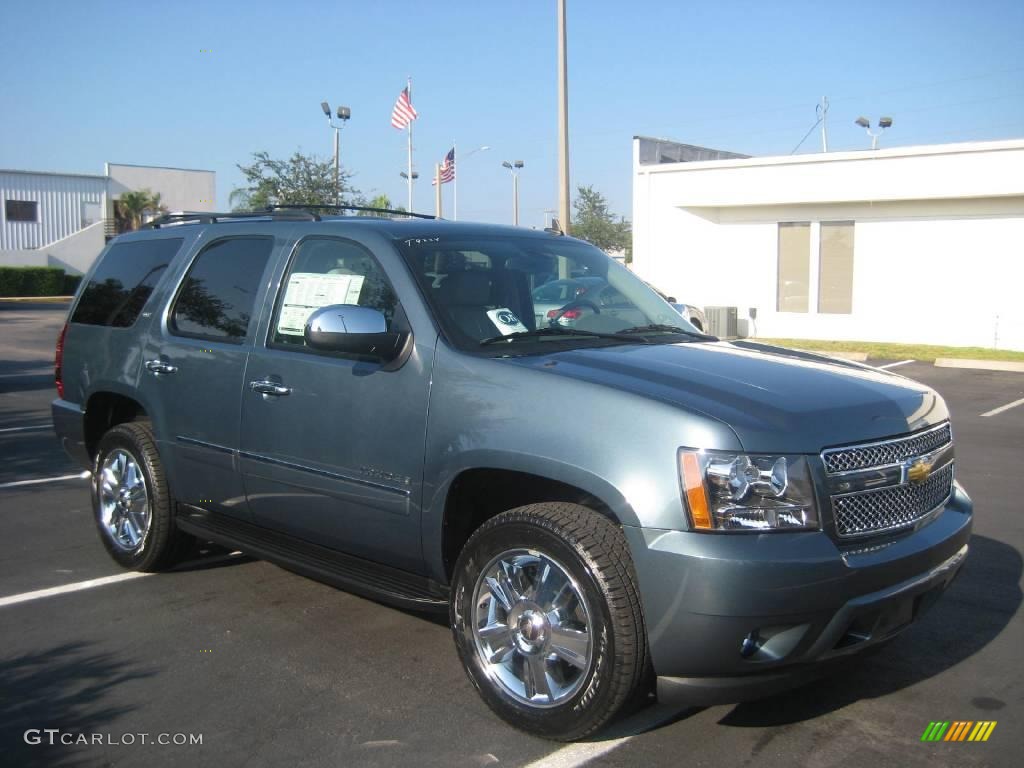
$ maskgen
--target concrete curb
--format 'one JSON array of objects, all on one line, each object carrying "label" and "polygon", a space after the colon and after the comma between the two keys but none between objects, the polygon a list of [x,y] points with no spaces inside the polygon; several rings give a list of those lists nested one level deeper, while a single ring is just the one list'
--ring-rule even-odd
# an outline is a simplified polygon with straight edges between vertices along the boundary
[{"label": "concrete curb", "polygon": [[32,297],[0,297],[0,303],[21,303],[44,302],[50,303],[69,302],[73,300],[74,296],[34,296]]},{"label": "concrete curb", "polygon": [[989,360],[943,358],[936,358],[934,365],[939,367],[969,369],[1016,372],[1024,373],[1024,362]]}]

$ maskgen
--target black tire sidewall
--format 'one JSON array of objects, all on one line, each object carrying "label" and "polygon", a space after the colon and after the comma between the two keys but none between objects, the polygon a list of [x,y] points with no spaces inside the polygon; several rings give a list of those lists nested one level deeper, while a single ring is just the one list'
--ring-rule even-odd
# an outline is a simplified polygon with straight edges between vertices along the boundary
[{"label": "black tire sidewall", "polygon": [[[101,540],[108,553],[119,565],[131,570],[150,570],[162,559],[170,542],[170,532],[173,528],[173,522],[170,518],[171,503],[164,478],[163,471],[152,445],[145,446],[140,439],[148,436],[148,428],[138,424],[116,426],[101,438],[94,460],[91,486],[94,523]],[[101,469],[107,456],[116,449],[125,450],[134,458],[143,475],[146,487],[151,516],[150,525],[143,539],[143,546],[135,552],[127,552],[117,547],[101,523],[99,514]]]},{"label": "black tire sidewall", "polygon": [[[490,708],[502,718],[522,729],[547,738],[570,741],[594,730],[594,722],[606,720],[613,692],[606,683],[616,656],[613,626],[607,599],[586,553],[547,528],[524,521],[515,521],[480,531],[467,544],[456,567],[451,604],[451,622],[457,648],[470,679]],[[594,640],[593,663],[580,690],[562,705],[548,708],[534,708],[516,701],[500,691],[488,676],[476,651],[471,624],[473,594],[482,568],[502,552],[519,548],[537,550],[551,557],[567,569],[584,594],[590,614]]]}]

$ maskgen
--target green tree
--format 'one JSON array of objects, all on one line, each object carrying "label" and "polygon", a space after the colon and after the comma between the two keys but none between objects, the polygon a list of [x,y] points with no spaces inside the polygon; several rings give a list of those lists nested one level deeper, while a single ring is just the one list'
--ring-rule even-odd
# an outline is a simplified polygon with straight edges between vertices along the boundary
[{"label": "green tree", "polygon": [[141,226],[145,213],[167,213],[167,207],[163,205],[160,193],[153,193],[149,188],[137,190],[131,190],[123,193],[115,202],[115,217],[118,221],[118,231],[136,230]]},{"label": "green tree", "polygon": [[632,238],[631,223],[623,217],[617,217],[610,211],[606,198],[591,186],[579,186],[573,205],[575,213],[573,218],[571,231],[572,235],[588,241],[606,252],[625,251],[627,263],[631,261],[632,253]]},{"label": "green tree", "polygon": [[[395,207],[387,194],[379,194],[368,200],[364,200],[358,204],[368,207],[386,209],[398,211],[404,211],[405,207],[399,206]],[[378,216],[383,217],[387,215],[368,211],[363,211],[358,214],[364,216],[376,217]]]},{"label": "green tree", "polygon": [[[286,160],[272,159],[266,151],[253,154],[253,164],[237,166],[245,178],[246,186],[233,190],[229,198],[234,210],[259,209],[271,204],[292,205],[329,205],[335,202],[335,193],[333,160],[322,161],[313,156],[309,156],[296,152]],[[359,194],[350,184],[351,174],[343,170],[339,173],[340,199],[341,204],[350,204],[359,199]]]}]

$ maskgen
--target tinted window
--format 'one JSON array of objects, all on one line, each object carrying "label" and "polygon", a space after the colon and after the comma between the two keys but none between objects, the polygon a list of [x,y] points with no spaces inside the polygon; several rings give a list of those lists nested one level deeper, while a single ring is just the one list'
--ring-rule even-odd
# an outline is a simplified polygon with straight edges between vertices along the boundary
[{"label": "tinted window", "polygon": [[157,283],[183,242],[181,238],[149,240],[115,244],[104,255],[83,292],[72,317],[72,322],[117,327],[128,327],[134,324]]},{"label": "tinted window", "polygon": [[38,203],[34,201],[5,200],[5,216],[8,221],[38,222]]},{"label": "tinted window", "polygon": [[309,238],[302,241],[297,247],[282,284],[281,293],[271,330],[271,343],[305,350],[304,329],[306,321],[313,312],[324,306],[339,304],[357,305],[376,309],[384,314],[390,331],[398,303],[396,295],[379,265],[368,250],[353,242],[332,238]]},{"label": "tinted window", "polygon": [[810,252],[810,223],[778,223],[778,268],[777,311],[782,312],[808,312],[808,299]]},{"label": "tinted window", "polygon": [[190,267],[172,311],[169,323],[171,330],[178,334],[240,343],[246,335],[253,312],[256,295],[265,267],[273,246],[272,238],[254,238],[230,238],[215,242],[202,251]]}]

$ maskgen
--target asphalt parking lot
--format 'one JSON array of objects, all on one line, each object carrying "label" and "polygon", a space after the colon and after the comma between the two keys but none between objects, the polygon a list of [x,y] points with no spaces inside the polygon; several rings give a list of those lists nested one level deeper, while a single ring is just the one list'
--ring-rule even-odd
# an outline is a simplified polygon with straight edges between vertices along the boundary
[{"label": "asphalt parking lot", "polygon": [[[25,594],[123,573],[106,555],[92,527],[87,482],[60,450],[49,428],[53,347],[65,306],[0,304],[0,510],[6,529],[0,540],[0,763],[12,765],[382,766],[504,766],[764,765],[769,766],[1016,765],[1024,744],[1024,622],[1020,616],[1024,519],[1018,486],[1024,455],[1024,405],[990,416],[980,415],[1024,397],[1024,374],[938,368],[909,362],[894,370],[937,388],[951,408],[957,445],[957,476],[975,499],[976,515],[970,557],[960,577],[932,612],[888,647],[836,676],[757,703],[686,710],[651,706],[618,723],[598,741],[566,746],[534,739],[506,726],[490,714],[462,672],[444,619],[405,612],[362,599],[243,556],[212,555],[172,572],[22,600]],[[986,743],[921,743],[922,731],[935,720],[993,720],[999,723]],[[25,743],[28,729],[104,735],[104,743],[68,746]],[[139,734],[202,734],[202,744],[142,744]]]}]

